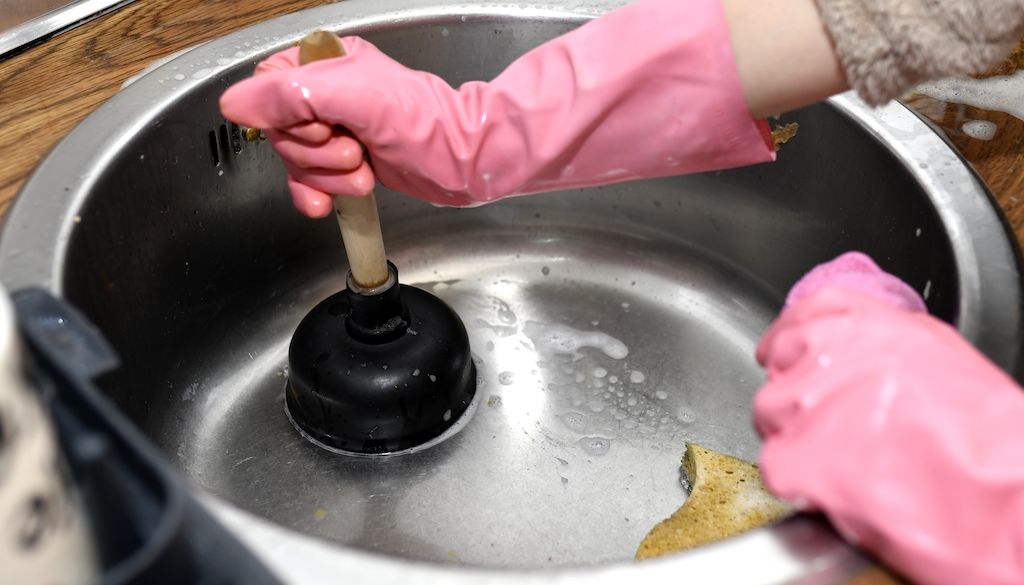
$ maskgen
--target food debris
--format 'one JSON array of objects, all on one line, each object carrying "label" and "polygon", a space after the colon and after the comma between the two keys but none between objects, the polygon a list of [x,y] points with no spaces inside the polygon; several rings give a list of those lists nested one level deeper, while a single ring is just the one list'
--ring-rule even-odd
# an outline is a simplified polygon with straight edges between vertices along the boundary
[{"label": "food debris", "polygon": [[795,137],[799,129],[799,123],[793,122],[772,129],[771,133],[776,149],[790,140]]}]

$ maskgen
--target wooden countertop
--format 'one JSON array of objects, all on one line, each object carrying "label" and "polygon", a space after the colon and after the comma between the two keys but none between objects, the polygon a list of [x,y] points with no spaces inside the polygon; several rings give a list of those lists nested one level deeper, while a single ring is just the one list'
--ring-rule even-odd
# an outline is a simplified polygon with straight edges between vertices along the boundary
[{"label": "wooden countertop", "polygon": [[[261,0],[253,2],[238,0],[138,0],[128,6],[0,62],[0,215],[4,214],[30,171],[73,126],[120,89],[121,83],[158,58],[243,27],[281,15],[328,2],[320,0]],[[990,186],[1022,243],[1024,238],[1024,123],[1008,115],[943,104],[917,97],[910,103],[942,127]],[[1000,129],[995,139],[988,143],[970,138],[958,130],[963,120],[992,120]],[[886,585],[900,582],[882,570],[872,567],[849,585]]]}]

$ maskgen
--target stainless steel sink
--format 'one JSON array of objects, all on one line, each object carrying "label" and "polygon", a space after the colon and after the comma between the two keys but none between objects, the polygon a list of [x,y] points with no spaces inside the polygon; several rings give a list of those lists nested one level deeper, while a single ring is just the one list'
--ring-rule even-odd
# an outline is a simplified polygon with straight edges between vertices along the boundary
[{"label": "stainless steel sink", "polygon": [[286,350],[294,326],[311,306],[343,285],[345,267],[334,222],[305,220],[290,208],[282,167],[266,143],[247,143],[217,112],[217,97],[229,84],[250,74],[255,61],[318,28],[363,35],[409,66],[433,70],[453,83],[490,77],[522,52],[608,8],[605,3],[530,4],[355,0],[282,17],[196,48],[144,76],[92,115],[56,148],[26,185],[9,216],[0,245],[0,275],[9,288],[39,283],[63,294],[95,321],[122,355],[125,366],[102,382],[111,399],[179,466],[231,528],[293,582],[618,582],[635,579],[735,583],[838,583],[864,562],[818,519],[803,517],[668,559],[635,565],[629,560],[646,531],[686,498],[678,463],[686,440],[755,460],[759,443],[750,423],[750,399],[762,378],[752,354],[756,340],[779,309],[785,290],[808,268],[845,250],[862,249],[923,292],[933,313],[956,324],[966,336],[1007,371],[1021,372],[1021,274],[1014,243],[985,189],[946,143],[901,104],[871,111],[850,95],[781,118],[800,123],[800,133],[782,151],[778,163],[733,171],[513,199],[470,210],[439,209],[382,189],[380,196],[385,242],[404,282],[427,288],[453,305],[468,326],[480,377],[480,405],[460,433],[426,452],[385,459],[346,458],[315,449],[292,431],[283,411]]}]

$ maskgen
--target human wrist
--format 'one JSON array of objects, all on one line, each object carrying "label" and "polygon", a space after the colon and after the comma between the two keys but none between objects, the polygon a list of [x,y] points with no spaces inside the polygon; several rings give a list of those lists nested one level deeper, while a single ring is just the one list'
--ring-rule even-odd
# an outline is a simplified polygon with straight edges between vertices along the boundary
[{"label": "human wrist", "polygon": [[815,103],[850,88],[814,0],[721,0],[729,26],[734,55],[743,92],[752,116],[760,119]]}]

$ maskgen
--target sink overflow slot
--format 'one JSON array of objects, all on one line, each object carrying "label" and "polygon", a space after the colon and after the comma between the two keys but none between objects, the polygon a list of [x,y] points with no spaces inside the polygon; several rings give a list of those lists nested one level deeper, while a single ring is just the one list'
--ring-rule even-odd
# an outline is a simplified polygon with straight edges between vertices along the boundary
[{"label": "sink overflow slot", "polygon": [[219,167],[222,161],[225,161],[228,154],[232,153],[236,155],[242,152],[242,141],[241,128],[233,123],[229,124],[221,124],[217,130],[211,130],[208,135],[208,139],[211,156],[214,167]]},{"label": "sink overflow slot", "polygon": [[209,144],[212,156],[212,160],[215,167],[220,165],[220,155],[216,131],[209,131]]}]

